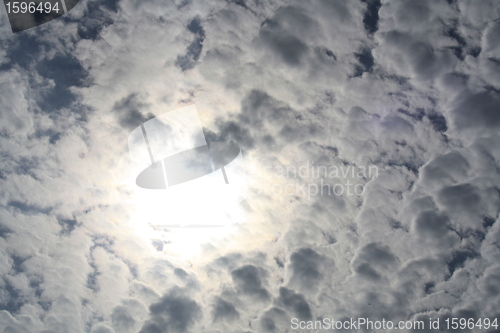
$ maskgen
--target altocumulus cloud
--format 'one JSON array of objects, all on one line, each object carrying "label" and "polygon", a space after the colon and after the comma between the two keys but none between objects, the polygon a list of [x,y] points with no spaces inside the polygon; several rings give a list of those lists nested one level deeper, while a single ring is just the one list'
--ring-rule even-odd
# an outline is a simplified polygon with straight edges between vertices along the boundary
[{"label": "altocumulus cloud", "polygon": [[[12,35],[5,13],[0,14],[0,108],[0,327],[2,332],[290,332],[292,319],[359,318],[398,320],[458,317],[471,318],[500,317],[500,221],[500,3],[496,1],[321,1],[178,1],[86,0],[58,20]],[[175,241],[167,231],[154,230],[134,220],[133,180],[128,175],[127,137],[131,129],[157,115],[195,101],[207,139],[233,141],[243,148],[252,186],[244,204],[247,219],[224,239],[204,244],[202,255],[194,259],[173,252]],[[365,190],[363,196],[281,195],[259,191],[263,187],[288,181],[271,172],[277,167],[299,166],[314,162],[316,166],[377,166],[379,176],[364,180]],[[320,181],[298,175],[295,180],[306,185]]]}]

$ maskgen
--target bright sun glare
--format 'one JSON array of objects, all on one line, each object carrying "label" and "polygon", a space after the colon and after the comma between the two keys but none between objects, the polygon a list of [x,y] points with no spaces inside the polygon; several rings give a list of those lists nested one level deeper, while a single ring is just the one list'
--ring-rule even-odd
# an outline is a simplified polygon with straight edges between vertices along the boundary
[{"label": "bright sun glare", "polygon": [[[224,241],[237,229],[236,225],[244,220],[245,215],[240,204],[222,199],[231,194],[224,188],[225,184],[211,188],[210,197],[203,195],[192,195],[186,200],[187,193],[180,191],[135,189],[131,199],[133,210],[131,217],[134,229],[145,237],[162,241],[164,245],[164,251],[183,258],[195,259],[216,243]],[[219,198],[221,204],[214,204]]]}]

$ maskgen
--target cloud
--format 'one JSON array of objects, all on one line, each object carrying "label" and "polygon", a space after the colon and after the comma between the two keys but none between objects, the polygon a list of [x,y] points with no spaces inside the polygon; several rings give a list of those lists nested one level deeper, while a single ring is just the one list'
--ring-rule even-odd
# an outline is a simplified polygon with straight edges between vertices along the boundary
[{"label": "cloud", "polygon": [[298,38],[287,31],[287,26],[281,27],[279,21],[281,17],[294,22],[293,26],[298,23],[300,25],[307,28],[310,26],[311,20],[299,10],[292,7],[287,7],[280,11],[276,16],[276,21],[270,20],[263,22],[257,42],[257,47],[266,47],[288,65],[297,66],[301,64],[302,57],[308,52],[308,46]]},{"label": "cloud", "polygon": [[261,275],[263,271],[259,272],[258,268],[252,265],[246,265],[231,272],[233,282],[236,287],[237,291],[249,296],[257,300],[264,301],[269,298],[269,294],[267,290],[262,287]]},{"label": "cloud", "polygon": [[111,318],[114,327],[116,331],[123,332],[131,331],[134,327],[136,322],[126,308],[122,306],[117,306],[119,307],[114,308]]},{"label": "cloud", "polygon": [[155,303],[150,306],[150,313],[151,317],[142,328],[139,332],[167,332],[171,331],[176,332],[186,332],[194,323],[202,312],[199,306],[195,301],[188,297],[184,296],[173,290],[159,300],[159,302]]},{"label": "cloud", "polygon": [[27,91],[26,87],[23,83],[20,73],[14,70],[8,75],[2,75],[1,86],[2,93],[0,102],[4,111],[2,114],[2,125],[1,129],[4,134],[17,136],[30,134],[33,130],[33,119],[28,110]]},{"label": "cloud", "polygon": [[[81,1],[68,15],[26,32],[11,35],[6,19],[0,16],[2,50],[0,54],[0,253],[0,326],[14,332],[283,332],[290,329],[290,319],[313,320],[320,318],[421,319],[455,317],[498,317],[499,301],[499,160],[499,5],[494,1],[321,1],[263,2],[254,0],[217,2]],[[242,147],[251,185],[244,206],[244,222],[206,242],[207,230],[185,237],[170,230],[159,230],[148,227],[149,215],[138,213],[143,204],[158,200],[162,210],[169,207],[151,192],[141,198],[129,173],[127,138],[131,130],[146,120],[195,101],[207,141],[232,141]],[[378,177],[279,176],[275,169],[313,165],[342,168],[375,165]],[[361,183],[366,191],[361,196],[265,192],[289,184],[331,186],[348,181]],[[197,239],[202,250],[196,256],[189,245]]]},{"label": "cloud", "polygon": [[[464,129],[478,127],[488,130],[497,128],[500,124],[500,117],[497,111],[500,104],[500,99],[497,93],[491,92],[482,92],[475,94],[471,94],[467,96],[457,98],[452,109],[453,114],[454,124],[458,129]],[[472,116],[472,112],[474,112],[474,116]]]},{"label": "cloud", "polygon": [[120,119],[120,125],[127,129],[132,130],[139,126],[150,119],[154,118],[154,115],[150,113],[147,115],[143,114],[142,110],[146,109],[150,106],[142,102],[137,94],[133,93],[126,97],[116,102],[113,109],[118,115]]},{"label": "cloud", "polygon": [[312,318],[311,310],[309,304],[304,296],[289,289],[282,286],[279,291],[280,296],[278,299],[278,303],[281,303],[285,308],[291,312],[298,318],[302,320],[311,320]]},{"label": "cloud", "polygon": [[305,248],[299,250],[291,255],[290,258],[292,274],[290,281],[291,285],[298,285],[300,289],[304,290],[312,289],[316,289],[324,277],[322,273],[322,266],[325,260],[315,251],[309,248]]},{"label": "cloud", "polygon": [[228,321],[232,321],[239,318],[240,317],[239,313],[236,309],[231,303],[224,300],[220,298],[217,298],[213,306],[213,319],[215,322],[223,320]]},{"label": "cloud", "polygon": [[194,34],[195,38],[193,42],[191,42],[187,48],[187,53],[184,55],[179,55],[176,60],[176,65],[180,67],[182,71],[188,70],[194,67],[199,59],[203,48],[203,42],[205,38],[205,32],[201,24],[199,17],[195,17],[187,26],[188,30]]},{"label": "cloud", "polygon": [[389,248],[385,244],[371,243],[364,246],[359,252],[357,257],[352,262],[353,267],[355,272],[368,279],[371,280],[377,281],[381,279],[381,275],[385,275],[384,272],[397,266],[397,259]]}]

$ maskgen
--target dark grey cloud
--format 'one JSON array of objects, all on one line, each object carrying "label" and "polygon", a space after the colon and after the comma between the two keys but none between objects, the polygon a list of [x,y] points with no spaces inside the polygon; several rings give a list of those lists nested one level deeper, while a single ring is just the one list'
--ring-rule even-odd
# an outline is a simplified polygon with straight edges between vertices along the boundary
[{"label": "dark grey cloud", "polygon": [[274,307],[266,311],[265,311],[259,321],[259,327],[262,331],[267,332],[279,332],[281,328],[284,324],[288,322],[288,317],[286,314],[286,312],[279,308]]},{"label": "dark grey cloud", "polygon": [[366,10],[363,20],[364,25],[367,32],[372,34],[376,32],[378,29],[378,23],[379,17],[378,12],[381,6],[381,4],[380,0],[367,0],[363,2],[365,2],[367,7]]},{"label": "dark grey cloud", "polygon": [[96,2],[91,1],[79,4],[81,6],[85,6],[85,16],[76,18],[67,18],[68,20],[76,22],[78,24],[78,28],[77,32],[79,37],[82,39],[87,39],[94,40],[98,38],[103,29],[110,25],[114,22],[114,14],[118,13],[119,4],[119,0],[106,0],[102,1]]},{"label": "dark grey cloud", "polygon": [[445,117],[444,116],[440,114],[435,113],[433,114],[429,114],[427,117],[431,123],[434,129],[439,132],[446,132],[448,128],[447,122]]},{"label": "dark grey cloud", "polygon": [[128,308],[121,306],[119,306],[114,309],[112,315],[111,313],[111,318],[113,325],[114,330],[118,332],[125,332],[130,331],[130,329],[134,327],[135,323],[134,319],[127,309]]},{"label": "dark grey cloud", "polygon": [[450,222],[449,218],[445,215],[438,213],[434,211],[424,211],[419,214],[414,223],[414,227],[417,234],[423,241],[432,241],[435,245],[440,244],[444,245],[446,243],[446,236],[449,236],[451,232],[450,229]]},{"label": "dark grey cloud", "polygon": [[352,261],[353,268],[356,273],[370,280],[377,281],[381,280],[382,277],[388,270],[393,269],[397,266],[397,259],[388,246],[384,244],[376,243],[371,243],[366,245],[358,252],[358,256]]},{"label": "dark grey cloud", "polygon": [[[52,41],[45,39],[34,39],[31,35],[20,34],[20,36],[10,41],[11,45],[8,49],[8,58],[10,61],[2,65],[4,69],[18,66],[28,69],[30,87],[38,92],[31,95],[36,98],[37,105],[33,109],[45,113],[52,113],[56,112],[62,108],[67,108],[71,107],[73,103],[77,102],[78,97],[72,90],[73,87],[86,85],[87,73],[77,58],[66,51],[58,52],[54,55],[44,55],[44,51],[53,47]],[[42,87],[40,84],[40,77],[33,75],[35,73],[42,76],[45,79],[54,82],[52,86],[46,86]],[[85,108],[75,108],[76,112],[83,113]]]},{"label": "dark grey cloud", "polygon": [[50,59],[44,59],[43,61],[39,61],[36,66],[37,71],[42,75],[55,81],[56,86],[60,89],[67,89],[73,86],[80,86],[85,83],[85,80],[87,73],[78,60],[70,54],[58,54]]},{"label": "dark grey cloud", "polygon": [[445,154],[439,156],[433,160],[423,168],[423,171],[422,171],[424,179],[431,183],[438,180],[442,182],[449,183],[456,181],[461,177],[465,176],[470,166],[466,159],[460,153],[455,151]]},{"label": "dark grey cloud", "polygon": [[4,282],[2,287],[0,299],[1,299],[0,304],[0,309],[7,311],[12,314],[17,314],[25,303],[25,301],[19,290],[12,286],[12,284],[8,282]]},{"label": "dark grey cloud", "polygon": [[16,64],[24,68],[28,67],[35,61],[37,56],[42,52],[45,47],[49,47],[51,45],[45,40],[41,40],[32,35],[28,34],[17,34],[15,39],[10,40],[9,46],[7,49],[7,57],[8,61],[2,64],[2,70],[6,70]]},{"label": "dark grey cloud", "polygon": [[[268,48],[282,60],[289,65],[296,66],[300,65],[302,57],[308,52],[308,46],[298,38],[283,30],[278,21],[268,20],[263,23],[259,38],[259,42],[257,45],[261,44]],[[289,8],[289,10],[294,10],[293,8]],[[303,16],[302,18],[307,18]],[[297,10],[297,12],[301,12]]]},{"label": "dark grey cloud", "polygon": [[61,235],[70,235],[75,229],[78,225],[78,221],[75,219],[58,219],[58,221],[62,229],[61,231]]},{"label": "dark grey cloud", "polygon": [[50,213],[52,209],[49,207],[46,208],[31,204],[27,202],[13,200],[8,203],[8,207],[9,207],[14,210],[16,210],[16,209],[24,214],[29,215],[45,214],[49,214]]},{"label": "dark grey cloud", "polygon": [[290,281],[292,284],[297,284],[302,290],[315,289],[321,282],[324,277],[322,272],[325,259],[319,254],[311,248],[303,248],[290,255],[290,267],[292,275]]},{"label": "dark grey cloud", "polygon": [[151,113],[146,113],[150,106],[145,102],[141,98],[137,93],[133,93],[116,102],[113,107],[113,111],[117,113],[120,124],[127,129],[131,130],[151,119],[155,116]]},{"label": "dark grey cloud", "polygon": [[268,300],[270,296],[269,292],[263,287],[262,282],[262,278],[264,274],[265,277],[265,271],[253,265],[246,265],[231,272],[232,279],[237,291],[256,299],[262,301]]},{"label": "dark grey cloud", "polygon": [[295,110],[285,103],[276,99],[264,92],[259,90],[251,90],[241,103],[241,111],[234,119],[226,120],[219,119],[216,123],[217,127],[217,132],[207,133],[207,139],[210,141],[228,140],[236,142],[241,147],[245,149],[252,149],[256,148],[274,151],[278,151],[285,145],[294,142],[301,142],[304,137],[312,138],[324,134],[325,128],[299,111]]},{"label": "dark grey cloud", "polygon": [[195,35],[194,39],[189,45],[187,49],[187,53],[183,55],[179,55],[176,61],[176,65],[180,67],[182,71],[186,71],[194,67],[199,59],[203,48],[203,42],[205,38],[205,31],[201,24],[200,17],[195,17],[190,22],[187,27],[189,31]]},{"label": "dark grey cloud", "polygon": [[140,333],[173,332],[187,332],[190,328],[199,318],[202,312],[200,307],[196,301],[176,290],[172,290],[158,301],[150,306],[150,317],[141,329]]},{"label": "dark grey cloud", "polygon": [[451,257],[448,263],[447,263],[449,274],[451,277],[457,269],[464,267],[465,264],[467,260],[473,259],[478,257],[478,253],[476,253],[473,249],[472,252],[469,248],[469,250],[458,250],[452,253]]},{"label": "dark grey cloud", "polygon": [[360,63],[360,67],[359,65],[355,70],[356,72],[354,76],[358,76],[362,75],[363,72],[371,72],[373,68],[374,64],[374,59],[370,49],[366,49],[361,51],[361,52],[356,54],[356,57]]},{"label": "dark grey cloud", "polygon": [[478,190],[473,185],[467,184],[460,184],[462,185],[457,185],[445,187],[439,191],[438,196],[438,200],[448,209],[452,211],[462,211],[477,210],[480,203],[480,197],[478,194]]},{"label": "dark grey cloud", "polygon": [[500,108],[500,94],[494,91],[486,92],[487,91],[474,94],[466,93],[458,97],[452,110],[453,122],[456,127],[460,129],[475,128],[486,128],[494,130],[500,126],[500,114],[498,111]]},{"label": "dark grey cloud", "polygon": [[221,321],[221,320],[225,321],[229,321],[229,322],[239,318],[240,316],[239,312],[238,312],[233,304],[220,298],[217,298],[214,303],[213,306],[213,318],[214,322]]},{"label": "dark grey cloud", "polygon": [[278,304],[282,304],[287,310],[293,313],[295,317],[299,318],[302,320],[312,320],[312,315],[310,307],[305,297],[299,293],[297,293],[292,290],[285,287],[281,287],[279,291],[279,296],[278,301],[277,299]]},{"label": "dark grey cloud", "polygon": [[406,57],[405,60],[408,64],[409,73],[408,74],[416,76],[423,80],[429,80],[435,78],[436,74],[442,71],[445,67],[441,67],[452,61],[450,54],[446,52],[442,52],[433,50],[432,46],[420,41],[412,41],[411,35],[398,32],[389,32],[384,37],[390,48],[398,48],[400,53]]}]

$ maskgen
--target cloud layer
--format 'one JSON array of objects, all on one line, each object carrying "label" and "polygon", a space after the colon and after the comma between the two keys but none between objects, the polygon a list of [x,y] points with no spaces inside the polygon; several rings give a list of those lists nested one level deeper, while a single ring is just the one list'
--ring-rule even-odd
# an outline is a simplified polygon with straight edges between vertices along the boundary
[{"label": "cloud layer", "polygon": [[[0,149],[0,326],[6,332],[150,332],[292,332],[291,319],[307,320],[365,318],[376,320],[413,320],[500,317],[500,226],[499,220],[500,198],[500,4],[495,1],[233,1],[87,1],[81,2],[65,16],[25,32],[12,35],[6,15],[0,15]],[[150,118],[192,102],[196,103],[207,141],[228,140],[243,148],[251,188],[241,209],[245,212],[241,222],[209,239],[209,231],[174,232],[150,227],[141,207],[145,201],[162,200],[136,190],[130,167],[126,141],[131,130]],[[352,170],[373,166],[379,171],[376,178],[347,173],[336,178],[310,174],[279,175],[275,170],[311,166]],[[347,183],[364,187],[363,195],[331,195],[327,189],[347,188]],[[283,191],[292,183],[293,192]]]}]

